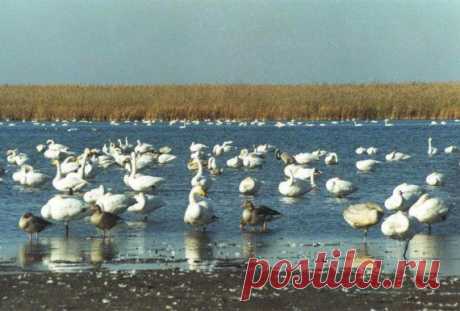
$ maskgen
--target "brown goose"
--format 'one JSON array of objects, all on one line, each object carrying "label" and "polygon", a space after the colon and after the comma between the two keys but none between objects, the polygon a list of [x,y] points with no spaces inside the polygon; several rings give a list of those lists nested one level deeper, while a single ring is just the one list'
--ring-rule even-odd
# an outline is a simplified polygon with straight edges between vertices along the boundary
[{"label": "brown goose", "polygon": [[90,222],[98,228],[102,230],[103,230],[103,235],[104,239],[106,235],[106,231],[109,231],[114,227],[121,221],[120,217],[114,214],[102,211],[101,207],[97,205],[96,205],[91,208],[92,214],[90,218]]},{"label": "brown goose", "polygon": [[243,230],[246,225],[254,226],[258,225],[262,226],[261,229],[262,232],[266,232],[268,228],[267,227],[267,223],[283,215],[277,211],[263,205],[255,206],[253,202],[246,200],[242,206],[243,210],[240,222],[240,229]]},{"label": "brown goose", "polygon": [[32,235],[35,234],[35,235],[38,240],[38,234],[51,224],[51,223],[40,217],[36,216],[35,217],[32,213],[28,212],[23,215],[20,219],[18,224],[20,228],[24,231],[29,234],[29,239],[32,240]]}]

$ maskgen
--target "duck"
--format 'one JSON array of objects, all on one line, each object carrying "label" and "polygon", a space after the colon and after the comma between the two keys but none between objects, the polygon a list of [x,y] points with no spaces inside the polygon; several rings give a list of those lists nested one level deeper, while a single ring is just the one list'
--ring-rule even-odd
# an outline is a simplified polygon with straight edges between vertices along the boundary
[{"label": "duck", "polygon": [[75,220],[81,219],[88,215],[88,209],[85,203],[80,199],[75,197],[64,195],[59,194],[51,198],[41,209],[41,216],[47,220],[57,221],[60,222],[64,222],[65,226],[65,232],[67,237],[69,233],[69,222]]},{"label": "duck", "polygon": [[128,186],[133,190],[137,192],[148,192],[155,188],[157,188],[160,184],[164,182],[164,178],[160,177],[156,177],[137,173],[136,166],[136,157],[134,151],[131,155],[131,170],[129,175],[124,175],[124,183]]},{"label": "duck", "polygon": [[440,173],[436,172],[433,172],[426,177],[426,183],[431,186],[439,186],[443,185],[444,181],[444,175]]},{"label": "duck", "polygon": [[53,187],[57,190],[63,192],[69,192],[67,193],[72,194],[75,192],[80,190],[86,186],[88,182],[80,177],[76,174],[70,174],[63,176],[61,172],[60,162],[57,160],[53,160],[53,162],[56,166],[56,175],[52,182]]},{"label": "duck", "polygon": [[199,185],[192,188],[189,194],[189,203],[184,214],[184,223],[189,224],[195,227],[202,227],[205,231],[206,226],[214,222],[218,219],[213,210],[212,205],[203,198],[207,196],[207,192]]},{"label": "duck", "polygon": [[324,161],[326,165],[334,165],[338,164],[338,155],[335,153],[328,153],[325,158]]},{"label": "duck", "polygon": [[280,193],[284,196],[291,197],[298,197],[316,188],[315,179],[314,181],[315,175],[313,174],[311,175],[310,180],[310,185],[306,181],[295,178],[292,171],[288,171],[289,175],[288,180],[282,181],[279,185],[278,189]]},{"label": "duck", "polygon": [[136,213],[145,215],[144,220],[147,220],[147,215],[160,208],[165,206],[165,202],[157,196],[146,194],[141,192],[133,196],[136,201],[136,203],[128,207],[127,212]]},{"label": "duck", "polygon": [[429,137],[428,140],[428,150],[427,152],[430,157],[436,155],[438,151],[438,149],[432,146],[432,137]]},{"label": "duck", "polygon": [[366,160],[361,160],[356,162],[356,167],[359,171],[368,172],[373,170],[377,164],[381,163],[382,162],[372,159],[364,159]]},{"label": "duck", "polygon": [[446,220],[449,212],[449,209],[445,202],[440,198],[436,197],[430,197],[427,193],[421,195],[419,199],[410,207],[408,213],[410,217],[413,217],[421,223],[429,225],[428,226],[429,233],[431,233],[431,225],[435,223],[441,222]]},{"label": "duck", "polygon": [[28,212],[24,214],[23,214],[20,219],[18,224],[19,228],[25,232],[29,235],[29,240],[32,240],[32,236],[35,234],[37,241],[38,239],[38,234],[44,230],[49,226],[52,224],[48,221],[40,217],[36,216],[29,212]]},{"label": "duck", "polygon": [[102,230],[103,230],[103,237],[105,240],[106,234],[108,230],[110,235],[110,230],[122,221],[122,220],[118,215],[103,211],[100,206],[95,205],[91,207],[91,211],[90,222],[98,228]]},{"label": "duck", "polygon": [[248,176],[241,181],[239,185],[239,192],[244,195],[255,195],[258,191],[260,187],[260,184],[258,180],[252,177]]},{"label": "duck", "polygon": [[345,197],[354,192],[358,189],[354,186],[352,182],[345,180],[342,179],[338,177],[333,177],[335,178],[330,178],[326,183],[326,188],[328,192],[337,197],[341,198]]},{"label": "duck", "polygon": [[192,179],[191,181],[191,185],[192,187],[200,185],[205,191],[209,191],[210,188],[212,184],[212,180],[204,175],[203,172],[203,166],[200,160],[194,160],[197,162],[198,166],[198,170],[196,174]]},{"label": "duck", "polygon": [[268,222],[270,222],[281,217],[283,215],[275,210],[263,205],[257,206],[250,200],[246,200],[242,206],[243,209],[240,221],[240,229],[244,231],[244,227],[248,225],[253,226],[261,226],[261,232],[266,232],[268,229]]},{"label": "duck", "polygon": [[384,209],[377,204],[372,202],[365,202],[367,203],[362,203],[351,205],[344,209],[342,214],[345,220],[351,227],[355,229],[364,230],[364,236],[366,239],[367,235],[368,229],[375,225],[379,223],[382,218],[384,214]]}]

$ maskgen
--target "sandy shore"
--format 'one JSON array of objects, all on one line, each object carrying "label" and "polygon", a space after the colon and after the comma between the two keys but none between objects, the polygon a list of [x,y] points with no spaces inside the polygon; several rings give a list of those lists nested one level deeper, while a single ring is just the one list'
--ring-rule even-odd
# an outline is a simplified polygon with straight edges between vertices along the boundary
[{"label": "sandy shore", "polygon": [[460,306],[460,281],[455,278],[444,280],[439,290],[419,290],[409,286],[400,290],[362,290],[354,289],[348,290],[312,289],[296,290],[291,288],[276,290],[267,287],[261,290],[255,290],[251,301],[244,303],[239,301],[243,278],[241,269],[230,269],[213,273],[183,272],[176,270],[163,270],[112,272],[100,271],[77,273],[63,273],[59,274],[50,272],[11,274],[0,275],[0,310],[7,310],[139,310],[216,310],[220,309],[231,310],[278,310],[282,309],[295,310],[417,310],[426,308],[440,310],[458,310]]}]

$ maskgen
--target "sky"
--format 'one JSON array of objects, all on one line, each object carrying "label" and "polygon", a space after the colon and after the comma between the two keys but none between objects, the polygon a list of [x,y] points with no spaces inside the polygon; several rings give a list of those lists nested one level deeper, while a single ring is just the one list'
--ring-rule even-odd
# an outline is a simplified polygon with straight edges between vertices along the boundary
[{"label": "sky", "polygon": [[160,0],[156,1],[138,0],[0,0],[0,84],[194,84],[198,83],[221,84],[278,84],[406,82],[460,81],[460,0],[320,0],[316,1],[272,0]]}]

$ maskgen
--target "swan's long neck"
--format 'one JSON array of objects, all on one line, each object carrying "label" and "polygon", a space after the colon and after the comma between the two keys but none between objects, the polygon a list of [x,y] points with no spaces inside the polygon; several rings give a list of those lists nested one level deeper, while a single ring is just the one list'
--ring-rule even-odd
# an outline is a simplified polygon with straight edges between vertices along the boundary
[{"label": "swan's long neck", "polygon": [[189,195],[189,203],[191,204],[195,204],[197,203],[196,198],[196,191],[194,191],[193,188]]},{"label": "swan's long neck", "polygon": [[203,167],[201,162],[202,161],[198,159],[196,160],[198,163],[198,171],[196,177],[198,177],[202,176],[203,172]]},{"label": "swan's long neck", "polygon": [[315,175],[313,172],[310,177],[310,182],[312,187],[316,187],[315,179]]},{"label": "swan's long neck", "polygon": [[431,153],[432,149],[431,138],[429,138],[428,141],[428,152]]},{"label": "swan's long neck", "polygon": [[83,162],[80,168],[79,169],[78,174],[81,179],[84,179],[85,175],[84,177],[86,164],[87,162],[88,154],[89,153],[85,152],[83,157],[83,161],[81,162]]},{"label": "swan's long neck", "polygon": [[293,184],[294,180],[294,175],[291,169],[288,170],[289,175],[288,184],[291,185]]},{"label": "swan's long neck", "polygon": [[137,173],[136,156],[134,153],[132,153],[131,158],[131,177],[134,177],[136,174]]},{"label": "swan's long neck", "polygon": [[56,174],[55,178],[57,179],[61,179],[62,175],[60,162],[58,160],[56,163]]}]

